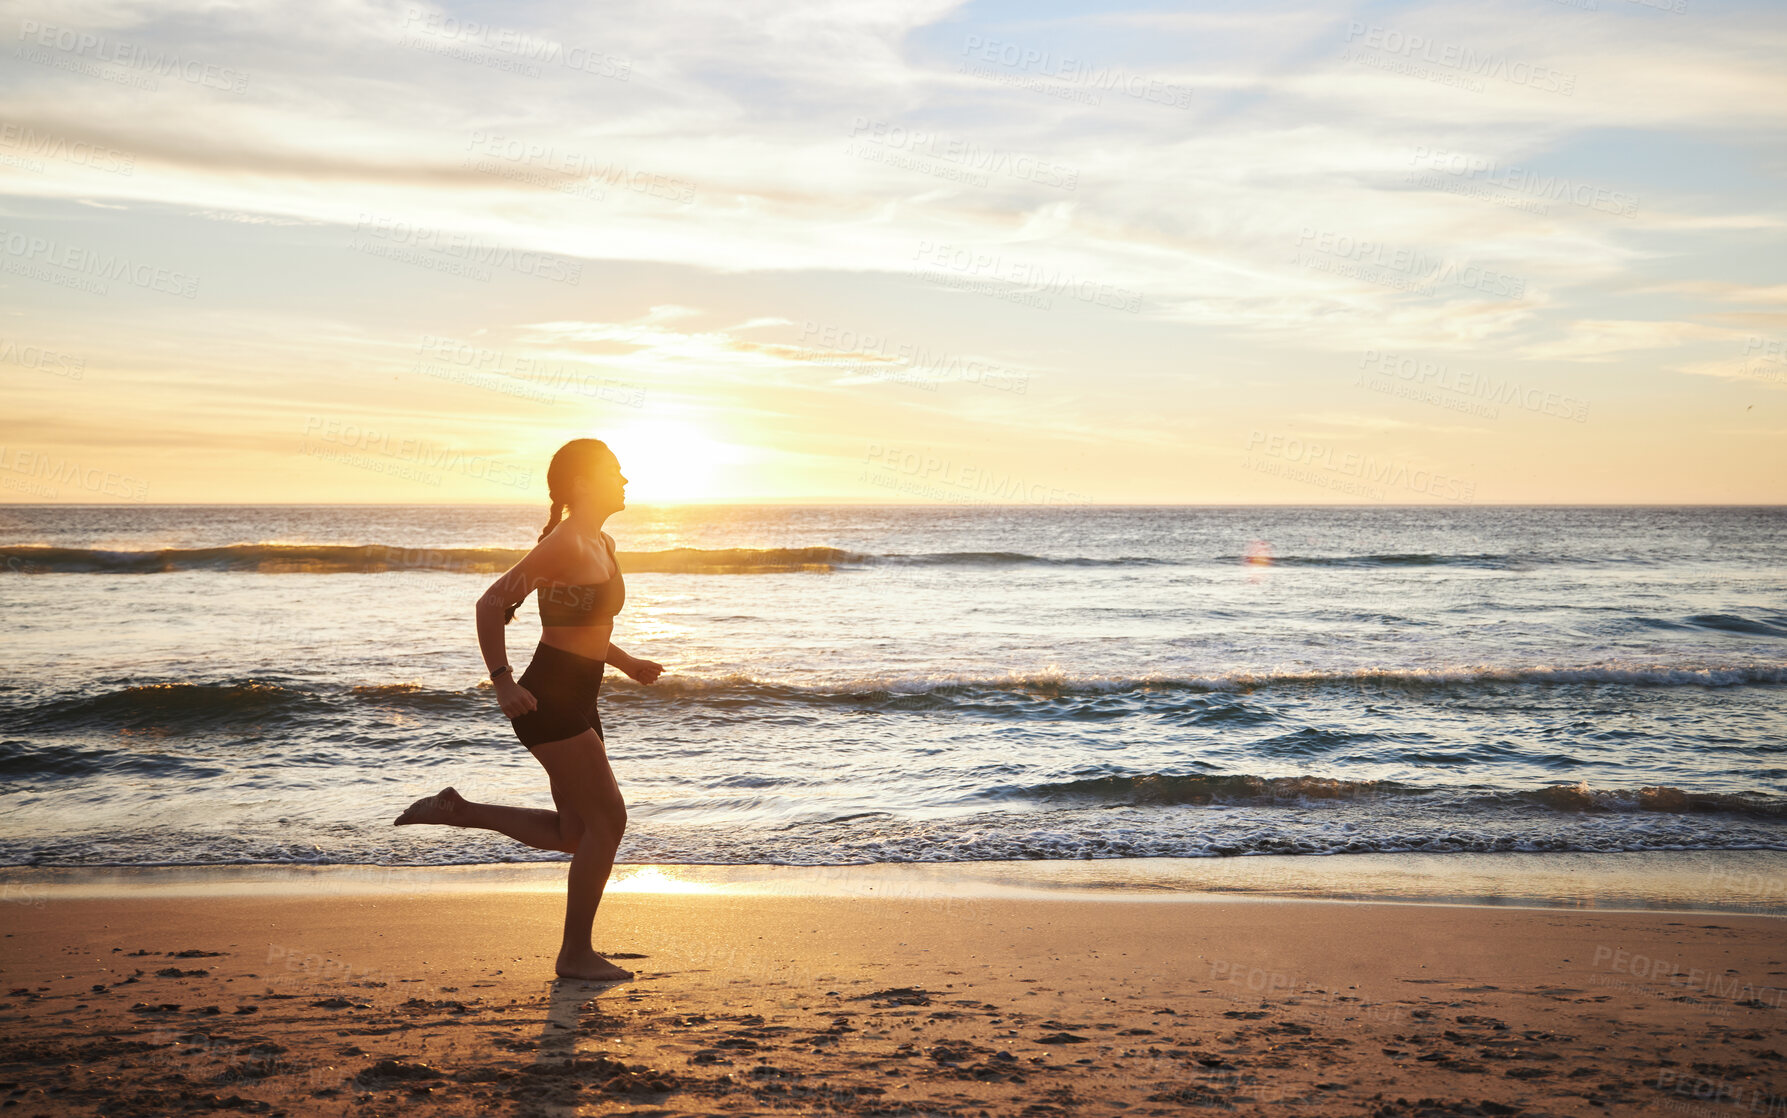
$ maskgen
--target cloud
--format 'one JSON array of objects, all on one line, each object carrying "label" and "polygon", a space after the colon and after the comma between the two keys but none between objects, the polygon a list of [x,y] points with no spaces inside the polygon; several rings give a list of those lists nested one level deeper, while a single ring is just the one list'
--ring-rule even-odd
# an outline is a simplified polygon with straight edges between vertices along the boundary
[{"label": "cloud", "polygon": [[[912,275],[917,245],[952,242],[1042,272],[1145,294],[1144,317],[1357,341],[1350,323],[1376,323],[1432,346],[1475,344],[1524,328],[1529,317],[1465,290],[1420,307],[1387,284],[1285,266],[1299,231],[1309,227],[1516,271],[1539,290],[1527,309],[1612,282],[1642,256],[1625,227],[1579,206],[1541,218],[1463,192],[1409,188],[1410,151],[1450,142],[1483,158],[1520,159],[1582,129],[1665,122],[1779,123],[1777,31],[1739,33],[1706,20],[1677,22],[1665,46],[1633,20],[1586,21],[1568,41],[1494,12],[1415,6],[1382,27],[1299,8],[1250,13],[1102,13],[983,29],[980,37],[1040,45],[1084,22],[1163,36],[1163,65],[1124,61],[1114,40],[1111,64],[1198,90],[1189,112],[1106,90],[1095,107],[960,74],[963,35],[937,33],[961,14],[952,2],[788,8],[765,4],[676,3],[635,9],[625,20],[567,8],[546,23],[522,10],[476,22],[429,4],[361,2],[298,13],[274,4],[161,8],[132,4],[26,8],[27,18],[93,27],[249,74],[244,94],[169,80],[152,97],[48,65],[22,66],[6,88],[5,119],[135,154],[136,174],[105,177],[73,166],[13,186],[36,196],[108,197],[116,204],[171,202],[241,220],[349,225],[365,212],[587,259],[664,263],[730,274],[796,270]],[[1699,213],[1659,203],[1642,218],[1658,231],[1779,228],[1777,216]],[[1451,73],[1460,66],[1420,60],[1469,50],[1480,94],[1356,60],[1353,55]],[[943,137],[923,148],[850,144],[862,119]],[[1039,162],[1075,172],[1075,190],[1060,192],[1012,170]],[[626,62],[624,77],[565,65],[573,50]],[[1577,75],[1569,95],[1541,88],[1532,67]],[[286,39],[334,49],[295,57],[277,50]],[[1246,113],[1218,108],[1229,93],[1246,95]],[[653,178],[678,184],[670,196],[651,194]]]},{"label": "cloud", "polygon": [[1740,336],[1738,332],[1725,328],[1684,321],[1606,320],[1579,320],[1571,323],[1563,336],[1518,347],[1516,351],[1520,356],[1533,359],[1587,362],[1608,362],[1625,353],[1678,347],[1692,341],[1734,338]]},{"label": "cloud", "polygon": [[1674,371],[1690,375],[1753,382],[1787,389],[1787,363],[1777,356],[1773,359],[1758,357],[1729,358],[1697,362],[1674,366]]}]

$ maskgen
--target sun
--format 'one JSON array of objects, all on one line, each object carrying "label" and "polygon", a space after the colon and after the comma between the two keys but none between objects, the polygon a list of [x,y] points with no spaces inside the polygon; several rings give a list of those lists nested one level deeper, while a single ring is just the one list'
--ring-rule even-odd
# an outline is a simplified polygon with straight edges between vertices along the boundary
[{"label": "sun", "polygon": [[628,482],[627,495],[629,503],[645,504],[691,502],[715,499],[730,487],[726,469],[748,459],[746,449],[716,439],[692,421],[672,419],[639,420],[602,432],[600,436],[616,454]]}]

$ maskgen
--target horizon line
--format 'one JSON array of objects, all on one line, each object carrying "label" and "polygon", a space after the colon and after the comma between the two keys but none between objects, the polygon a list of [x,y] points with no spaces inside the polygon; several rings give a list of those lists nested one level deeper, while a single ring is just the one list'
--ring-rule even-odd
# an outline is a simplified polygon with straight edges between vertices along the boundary
[{"label": "horizon line", "polygon": [[[1391,509],[1547,508],[1732,508],[1787,509],[1787,502],[1439,502],[1417,503],[1197,502],[933,502],[860,502],[822,499],[761,500],[745,499],[641,503],[610,515],[637,509],[716,507],[814,507],[1000,509],[1035,508],[1278,508]],[[541,502],[528,501],[400,502],[256,501],[187,502],[0,502],[0,509],[255,508],[530,508]]]}]

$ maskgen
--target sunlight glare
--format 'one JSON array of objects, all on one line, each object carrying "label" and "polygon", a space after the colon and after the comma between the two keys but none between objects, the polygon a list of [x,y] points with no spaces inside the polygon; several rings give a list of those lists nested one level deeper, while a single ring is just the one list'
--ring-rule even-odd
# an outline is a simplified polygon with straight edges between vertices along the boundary
[{"label": "sunlight glare", "polygon": [[627,489],[629,502],[651,504],[709,500],[721,495],[721,469],[744,460],[743,449],[714,439],[698,425],[686,420],[657,419],[637,421],[600,435],[614,451],[629,482]]},{"label": "sunlight glare", "polygon": [[711,884],[679,879],[666,872],[662,866],[647,865],[629,873],[620,870],[613,876],[606,888],[607,893],[623,892],[669,894],[705,894],[719,891],[717,887]]}]

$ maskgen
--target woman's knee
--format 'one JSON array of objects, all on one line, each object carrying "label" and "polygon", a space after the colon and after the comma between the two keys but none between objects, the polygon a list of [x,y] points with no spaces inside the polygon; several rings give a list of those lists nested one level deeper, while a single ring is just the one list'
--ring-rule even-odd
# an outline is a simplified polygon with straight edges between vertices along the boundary
[{"label": "woman's knee", "polygon": [[584,839],[594,838],[611,847],[617,847],[625,831],[627,818],[625,804],[617,798],[601,798],[581,806],[582,828],[571,844],[573,851]]},{"label": "woman's knee", "polygon": [[624,834],[627,823],[627,814],[625,802],[616,797],[599,815],[597,822],[601,829],[603,836],[617,846]]},{"label": "woman's knee", "polygon": [[582,840],[585,829],[580,821],[574,825],[565,822],[565,817],[561,812],[561,822],[559,830],[559,837],[560,843],[557,849],[566,853],[575,853]]}]

